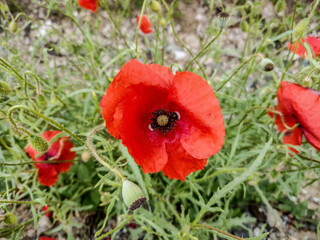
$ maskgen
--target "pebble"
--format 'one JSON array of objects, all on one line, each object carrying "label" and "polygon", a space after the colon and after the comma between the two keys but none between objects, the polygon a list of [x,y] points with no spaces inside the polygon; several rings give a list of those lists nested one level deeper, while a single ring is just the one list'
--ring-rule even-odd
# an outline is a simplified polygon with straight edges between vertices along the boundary
[{"label": "pebble", "polygon": [[186,57],[186,53],[182,50],[176,50],[172,53],[174,54],[174,58],[176,61],[184,59]]},{"label": "pebble", "polygon": [[312,197],[312,199],[311,199],[314,203],[319,204],[320,202],[318,198],[316,197]]}]

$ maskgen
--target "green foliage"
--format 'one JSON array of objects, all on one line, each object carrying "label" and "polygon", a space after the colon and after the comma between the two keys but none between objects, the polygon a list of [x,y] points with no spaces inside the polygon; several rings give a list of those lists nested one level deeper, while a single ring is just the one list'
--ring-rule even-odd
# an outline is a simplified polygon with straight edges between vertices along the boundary
[{"label": "green foliage", "polygon": [[[284,1],[273,1],[273,6],[280,14],[267,21],[263,14],[261,1],[238,1],[233,5],[223,4],[219,1],[205,1],[208,24],[204,35],[195,39],[201,47],[200,51],[191,48],[179,38],[181,32],[176,33],[177,23],[183,26],[183,19],[188,16],[181,9],[182,5],[193,6],[193,1],[161,1],[161,14],[152,13],[149,8],[144,9],[153,23],[154,35],[149,37],[123,32],[123,27],[130,21],[134,23],[136,14],[140,12],[144,1],[102,1],[97,14],[92,14],[78,7],[77,1],[64,1],[46,0],[45,3],[35,0],[29,4],[43,12],[42,18],[33,15],[28,6],[20,6],[18,1],[9,1],[9,7],[0,1],[0,34],[1,38],[0,79],[0,178],[0,214],[14,213],[18,217],[24,203],[30,214],[28,219],[11,226],[0,227],[0,238],[20,239],[27,225],[33,224],[35,229],[43,213],[41,207],[48,204],[53,212],[53,225],[49,234],[63,233],[70,239],[74,239],[74,228],[92,228],[94,232],[84,231],[82,239],[102,239],[109,235],[113,239],[120,235],[123,228],[127,228],[131,239],[216,239],[220,238],[235,239],[223,233],[236,229],[247,229],[250,239],[263,239],[268,234],[264,228],[260,232],[261,236],[254,238],[250,227],[258,220],[248,215],[248,204],[260,204],[293,216],[296,226],[315,215],[306,201],[293,202],[292,197],[298,198],[301,189],[319,180],[320,155],[304,141],[299,155],[290,155],[288,147],[281,142],[283,134],[278,133],[271,118],[267,114],[268,109],[273,106],[280,80],[292,80],[300,84],[307,78],[311,80],[308,86],[320,90],[318,58],[307,57],[308,67],[299,58],[292,67],[293,57],[287,48],[287,43],[312,33],[310,26],[317,26],[320,16],[316,9],[320,1],[315,1],[313,8],[305,2],[299,1],[290,8],[279,4]],[[93,128],[102,124],[100,102],[105,90],[119,70],[131,58],[137,58],[146,63],[156,63],[168,66],[176,64],[179,68],[200,74],[211,85],[219,101],[224,116],[226,133],[225,142],[221,151],[208,159],[208,163],[204,170],[192,173],[183,181],[172,180],[160,173],[144,174],[123,145],[109,134],[106,129],[93,135],[92,144],[97,155],[92,154],[87,162],[81,161],[81,153],[90,151],[86,139]],[[28,142],[28,136],[23,129],[35,133],[59,129],[74,142],[77,154],[74,163],[68,172],[60,174],[58,181],[53,187],[43,187],[37,180],[37,170],[24,150]],[[121,196],[122,182],[106,165],[118,169],[125,177],[139,186],[147,200],[145,206],[130,213]],[[175,62],[165,50],[169,35],[190,55],[187,62]],[[224,37],[237,26],[245,36],[242,49],[228,45]],[[220,31],[216,23],[217,9],[231,13],[230,27]],[[262,57],[271,59],[275,67],[274,71],[264,72],[260,65]],[[78,214],[93,214],[92,226],[88,226]],[[12,21],[11,13],[19,27],[14,32],[9,25]],[[167,22],[165,28],[158,25],[159,18]],[[138,228],[128,228],[133,221]],[[208,71],[210,64],[214,64],[213,72]],[[311,49],[307,47],[307,51],[311,57]],[[29,43],[20,42],[29,38]],[[106,21],[109,28],[105,29]]]}]

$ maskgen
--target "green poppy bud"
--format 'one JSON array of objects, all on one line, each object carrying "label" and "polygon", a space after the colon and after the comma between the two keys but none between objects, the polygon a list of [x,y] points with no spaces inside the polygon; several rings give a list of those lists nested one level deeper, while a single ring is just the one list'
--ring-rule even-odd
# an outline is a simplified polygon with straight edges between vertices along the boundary
[{"label": "green poppy bud", "polygon": [[18,29],[18,25],[17,24],[13,19],[9,24],[9,29],[11,33],[16,33]]},{"label": "green poppy bud", "polygon": [[261,62],[260,64],[264,71],[268,72],[273,70],[274,68],[274,64],[270,59],[266,58],[264,58]]},{"label": "green poppy bud", "polygon": [[159,22],[160,24],[160,26],[165,27],[166,25],[166,19],[162,17]]},{"label": "green poppy bud", "polygon": [[132,182],[128,180],[124,180],[126,181],[123,181],[122,192],[122,196],[125,203],[128,208],[132,211],[142,206],[146,201],[146,197],[145,197],[143,192],[139,186]]},{"label": "green poppy bud", "polygon": [[101,203],[100,206],[106,205],[110,202],[111,198],[111,194],[109,192],[105,192],[101,194],[100,199]]},{"label": "green poppy bud", "polygon": [[277,13],[281,12],[285,9],[286,5],[285,1],[283,0],[279,0],[276,5],[275,8],[275,9]]},{"label": "green poppy bud", "polygon": [[15,216],[13,215],[15,214],[9,213],[5,215],[4,220],[3,220],[5,224],[9,225],[13,225],[17,223],[17,220]]},{"label": "green poppy bud", "polygon": [[217,19],[218,25],[218,27],[221,29],[226,28],[228,24],[228,22],[230,18],[230,14],[226,12],[220,12],[218,15],[218,21]]},{"label": "green poppy bud", "polygon": [[6,83],[2,81],[0,81],[0,95],[4,95],[3,96],[8,94],[10,91],[11,90],[9,85]]},{"label": "green poppy bud", "polygon": [[38,95],[36,100],[40,107],[46,108],[45,107],[47,106],[47,102],[46,98],[42,95]]},{"label": "green poppy bud", "polygon": [[45,139],[38,135],[34,135],[29,137],[29,143],[33,149],[34,148],[37,152],[41,153],[45,153],[49,148],[49,145],[47,141]]},{"label": "green poppy bud", "polygon": [[293,31],[293,36],[296,38],[300,36],[300,34],[302,34],[307,28],[309,23],[307,18],[303,19],[302,19],[295,27]]},{"label": "green poppy bud", "polygon": [[247,32],[249,28],[248,22],[244,20],[245,21],[241,21],[240,25],[240,29],[244,32]]},{"label": "green poppy bud", "polygon": [[152,0],[150,4],[150,7],[153,12],[158,13],[161,11],[161,6],[159,2],[155,0]]}]

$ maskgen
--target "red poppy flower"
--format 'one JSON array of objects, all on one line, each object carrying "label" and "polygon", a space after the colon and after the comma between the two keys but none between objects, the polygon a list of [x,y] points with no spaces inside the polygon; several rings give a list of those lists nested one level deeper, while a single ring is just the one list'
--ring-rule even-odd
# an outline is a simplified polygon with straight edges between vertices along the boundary
[{"label": "red poppy flower", "polygon": [[141,166],[144,173],[152,173],[161,171],[170,178],[184,180],[186,176],[192,172],[203,169],[207,162],[207,158],[219,151],[223,145],[225,133],[224,121],[219,103],[208,83],[199,76],[190,72],[178,72],[174,75],[169,68],[154,64],[149,65],[143,64],[136,60],[131,60],[122,67],[108,88],[101,102],[102,111],[109,133],[122,141],[137,164]]},{"label": "red poppy flower", "polygon": [[[140,29],[143,33],[148,34],[152,32],[153,30],[152,31],[151,26],[152,26],[148,18],[144,15],[143,14],[141,22]],[[139,14],[137,17],[137,24],[139,24],[140,16]]]},{"label": "red poppy flower", "polygon": [[[271,118],[275,117],[275,124],[280,132],[286,131],[283,137],[283,144],[301,145],[302,139],[303,133],[307,141],[319,151],[320,151],[320,92],[313,89],[305,88],[299,85],[283,81],[282,81],[277,93],[278,105],[274,108],[280,113],[273,114],[272,112],[268,112]],[[297,150],[290,148],[293,152],[298,153]],[[297,124],[300,124],[293,129],[289,129]]]},{"label": "red poppy flower", "polygon": [[44,236],[41,237],[40,236],[38,240],[58,240],[55,238]]},{"label": "red poppy flower", "polygon": [[[47,205],[43,207],[42,207],[41,211],[42,209],[42,213],[43,212],[47,211],[49,208],[49,206]],[[49,218],[51,218],[53,212],[51,211],[48,212],[44,215],[47,216]]]},{"label": "red poppy flower", "polygon": [[83,8],[91,10],[92,12],[96,12],[97,11],[97,7],[99,3],[99,0],[78,0],[78,2],[79,6],[83,7]]},{"label": "red poppy flower", "polygon": [[[306,57],[307,53],[306,49],[304,47],[301,42],[309,44],[310,47],[313,52],[312,54],[316,56],[320,56],[320,37],[315,38],[313,37],[308,36],[307,38],[303,39],[302,38],[297,48],[296,54],[302,57]],[[296,45],[296,43],[292,45],[291,43],[288,43],[288,47],[292,53],[293,52],[294,52]]]},{"label": "red poppy flower", "polygon": [[[50,160],[54,161],[73,160],[75,157],[76,153],[69,150],[74,147],[73,143],[69,140],[68,136],[60,138],[52,144],[47,152],[38,158],[36,156],[40,153],[35,150],[29,145],[27,146],[25,150],[31,158],[35,161],[43,161],[49,163],[36,163],[35,166],[38,170],[38,179],[41,184],[47,186],[52,186],[57,182],[59,173],[68,171],[73,162],[65,162],[49,164]],[[47,131],[42,134],[43,138],[49,141],[56,135],[62,131]]]}]

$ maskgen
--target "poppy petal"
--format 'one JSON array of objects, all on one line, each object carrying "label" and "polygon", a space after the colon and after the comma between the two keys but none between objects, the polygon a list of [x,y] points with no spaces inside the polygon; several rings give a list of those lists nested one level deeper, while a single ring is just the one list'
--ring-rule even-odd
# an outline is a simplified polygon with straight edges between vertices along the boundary
[{"label": "poppy petal", "polygon": [[180,136],[182,145],[186,151],[194,157],[200,159],[207,158],[220,150],[223,144],[225,135],[224,121],[221,109],[218,100],[215,96],[212,89],[208,83],[199,76],[193,73],[187,72],[178,72],[175,76],[171,90],[169,94],[169,100],[176,103],[179,107],[185,111],[190,119],[189,122],[193,123],[189,130]]},{"label": "poppy petal", "polygon": [[[71,141],[70,142],[68,137],[64,137],[59,140],[60,144],[63,144],[62,147],[59,157],[56,161],[65,160],[72,160],[75,158],[76,154],[77,153],[73,151],[69,151],[74,147],[74,145]],[[58,163],[56,164],[56,168],[61,172],[65,172],[69,171],[70,168],[73,163],[74,162],[61,162],[63,163]]]},{"label": "poppy petal", "polygon": [[[295,145],[297,146],[301,145],[302,141],[302,131],[300,127],[296,127],[294,130],[288,131],[284,134],[282,142],[285,144]],[[293,148],[289,147],[290,150],[295,153],[299,153],[299,151]]]},{"label": "poppy petal", "polygon": [[175,142],[171,144],[167,144],[166,148],[168,153],[168,161],[162,171],[163,171],[164,175],[165,175],[172,179],[179,179],[183,181],[185,181],[185,177],[191,173],[192,172],[203,169],[206,165],[207,161],[207,159],[198,159],[194,158],[189,154],[187,153],[180,143],[176,142]]},{"label": "poppy petal", "polygon": [[307,140],[311,145],[315,146],[315,148],[319,149],[320,135],[320,96],[315,90],[302,87],[296,84],[291,83],[283,81],[280,86],[278,92],[278,96],[279,102],[286,111],[291,113],[297,120],[300,124]]},{"label": "poppy petal", "polygon": [[78,0],[78,2],[79,6],[83,7],[83,8],[91,10],[92,12],[96,12],[97,10],[97,6],[99,2],[99,0]]},{"label": "poppy petal", "polygon": [[[116,106],[122,101],[128,87],[131,86],[137,85],[154,86],[163,88],[168,89],[170,88],[170,79],[163,78],[159,75],[158,76],[159,68],[155,66],[151,67],[147,65],[141,63],[137,60],[131,60],[123,66],[112,82],[106,90],[106,94],[101,101],[102,113],[105,120],[107,128],[110,134],[119,139],[121,139],[121,136],[117,129],[114,126],[114,115],[116,110]],[[161,71],[161,75],[164,76],[164,71]],[[153,70],[157,68],[157,71]]]},{"label": "poppy petal", "polygon": [[159,89],[158,92],[155,88],[141,87],[135,87],[135,91],[129,91],[125,97],[125,100],[117,106],[116,112],[114,115],[115,126],[121,135],[123,144],[127,147],[129,152],[132,156],[137,164],[140,165],[144,173],[159,172],[167,162],[167,155],[165,147],[164,139],[149,129],[151,111],[157,107],[146,103],[154,103],[156,99],[161,102],[161,99],[166,99],[166,93]]},{"label": "poppy petal", "polygon": [[59,173],[56,168],[51,166],[48,164],[42,164],[43,166],[39,168],[38,173],[38,179],[41,184],[47,186],[51,186],[55,184],[57,182]]},{"label": "poppy petal", "polygon": [[[151,28],[152,24],[151,26],[151,23],[147,17],[148,16],[143,15],[141,21],[140,29],[143,33],[147,34],[152,32],[153,30]],[[139,24],[140,17],[138,14],[137,19],[137,24]]]}]

